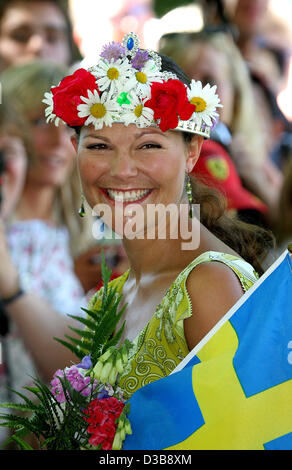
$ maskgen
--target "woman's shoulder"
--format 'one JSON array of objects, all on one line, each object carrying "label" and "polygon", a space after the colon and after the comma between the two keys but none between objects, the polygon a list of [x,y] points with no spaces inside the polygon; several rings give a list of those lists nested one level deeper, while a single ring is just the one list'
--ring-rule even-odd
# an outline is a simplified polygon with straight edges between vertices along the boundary
[{"label": "woman's shoulder", "polygon": [[192,276],[198,277],[199,273],[207,273],[224,271],[226,272],[233,271],[239,279],[244,290],[246,290],[258,279],[258,275],[252,266],[242,258],[238,256],[227,253],[214,251],[208,251],[201,254],[192,260],[181,273],[180,276],[187,278],[192,272]]},{"label": "woman's shoulder", "polygon": [[[222,276],[224,270],[225,275],[221,279],[233,278],[235,273],[241,284],[243,290],[246,291],[251,287],[258,278],[257,274],[252,266],[241,258],[230,254],[212,251],[207,251],[196,257],[182,270],[168,289],[166,294],[172,291],[176,291],[177,286],[181,286],[185,292],[185,296],[187,296],[186,287],[188,280],[193,278],[196,279],[201,278],[202,283],[204,278],[207,281],[211,274],[214,278]],[[122,293],[123,287],[125,282],[128,277],[130,271],[128,270],[120,276],[109,282],[109,287],[116,288],[119,293]],[[103,287],[101,287],[92,297],[89,302],[89,308],[96,308],[98,304],[101,300],[103,295]],[[219,262],[219,263],[212,263],[215,261]],[[217,266],[220,262],[221,266]]]},{"label": "woman's shoulder", "polygon": [[255,272],[252,266],[241,258],[229,254],[214,252],[204,253],[200,260],[196,260],[195,266],[191,265],[190,269],[185,278],[185,287],[189,300],[189,317],[185,324],[185,332],[186,338],[189,348],[194,347],[199,341],[230,309],[239,299],[256,281],[258,277]]}]

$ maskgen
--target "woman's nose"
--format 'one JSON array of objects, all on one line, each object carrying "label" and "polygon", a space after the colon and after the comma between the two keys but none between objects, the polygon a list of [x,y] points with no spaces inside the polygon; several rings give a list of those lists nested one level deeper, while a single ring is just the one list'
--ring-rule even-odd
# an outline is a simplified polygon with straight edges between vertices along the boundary
[{"label": "woman's nose", "polygon": [[42,34],[40,33],[34,33],[30,38],[27,44],[27,48],[29,52],[37,56],[41,57],[44,49],[45,49],[46,45],[46,41]]},{"label": "woman's nose", "polygon": [[114,159],[111,168],[111,176],[115,176],[121,178],[127,178],[131,177],[136,176],[138,172],[135,160],[131,157],[127,151],[123,151],[118,154]]}]

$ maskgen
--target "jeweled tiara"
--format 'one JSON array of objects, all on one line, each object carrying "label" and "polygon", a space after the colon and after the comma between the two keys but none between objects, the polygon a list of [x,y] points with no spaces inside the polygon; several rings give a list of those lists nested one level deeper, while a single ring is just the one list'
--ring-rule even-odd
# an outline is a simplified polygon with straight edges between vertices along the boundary
[{"label": "jeweled tiara", "polygon": [[89,69],[80,68],[62,80],[59,85],[51,88],[51,92],[46,93],[43,102],[47,104],[46,113],[47,121],[58,125],[60,120],[72,127],[93,125],[96,130],[101,129],[104,125],[110,126],[117,121],[127,126],[132,123],[141,128],[152,126],[158,126],[162,131],[177,130],[198,134],[206,137],[210,137],[210,131],[218,117],[217,108],[222,106],[216,91],[216,85],[212,87],[208,84],[203,87],[201,82],[192,80],[189,86],[185,85],[174,73],[162,71],[161,57],[153,51],[141,49],[138,37],[135,33],[129,33],[123,39],[122,43],[114,42],[104,46],[101,53],[97,64]]}]

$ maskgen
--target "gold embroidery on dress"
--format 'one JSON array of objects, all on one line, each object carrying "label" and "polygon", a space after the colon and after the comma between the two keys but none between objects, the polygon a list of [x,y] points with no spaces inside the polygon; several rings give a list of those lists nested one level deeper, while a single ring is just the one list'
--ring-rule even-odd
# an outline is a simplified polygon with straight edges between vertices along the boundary
[{"label": "gold embroidery on dress", "polygon": [[[161,302],[157,307],[153,316],[134,341],[134,345],[130,355],[129,362],[120,379],[120,385],[128,399],[139,388],[149,383],[169,375],[174,369],[189,352],[185,338],[183,325],[184,319],[191,315],[191,303],[186,287],[187,277],[194,267],[203,262],[219,261],[230,267],[239,278],[244,291],[248,290],[258,277],[249,265],[243,267],[239,264],[235,266],[239,259],[231,255],[213,252],[203,254],[191,262],[179,275],[167,291]],[[103,287],[97,292],[88,304],[93,308],[98,309],[102,298]],[[129,271],[109,284],[114,286],[121,292]]]}]

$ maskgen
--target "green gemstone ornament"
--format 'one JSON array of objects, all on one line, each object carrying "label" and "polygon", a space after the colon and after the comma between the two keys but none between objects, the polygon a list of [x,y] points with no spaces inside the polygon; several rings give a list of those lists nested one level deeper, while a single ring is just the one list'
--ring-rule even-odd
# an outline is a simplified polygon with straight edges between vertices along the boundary
[{"label": "green gemstone ornament", "polygon": [[130,100],[128,98],[128,93],[126,92],[122,92],[117,99],[118,104],[121,106],[124,104],[131,104]]},{"label": "green gemstone ornament", "polygon": [[193,210],[192,206],[193,200],[192,188],[190,178],[188,174],[186,176],[186,190],[189,203],[189,217],[192,218],[193,216]]},{"label": "green gemstone ornament", "polygon": [[84,202],[85,198],[84,195],[81,195],[81,205],[78,211],[79,216],[83,218],[85,215],[85,209]]}]

